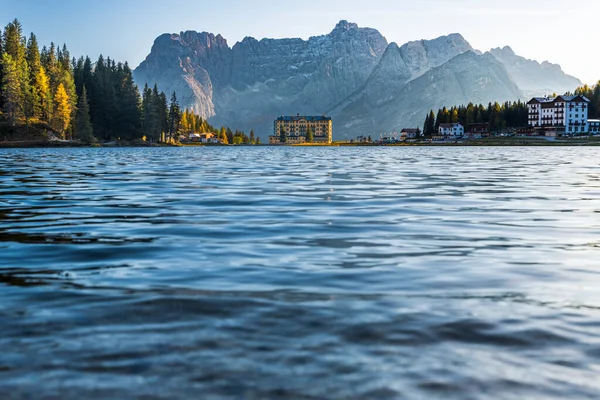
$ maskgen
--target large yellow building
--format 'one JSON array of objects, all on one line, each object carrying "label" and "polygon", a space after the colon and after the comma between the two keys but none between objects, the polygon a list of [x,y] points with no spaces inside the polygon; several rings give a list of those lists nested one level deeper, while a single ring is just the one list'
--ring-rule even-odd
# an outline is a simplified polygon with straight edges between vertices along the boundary
[{"label": "large yellow building", "polygon": [[284,130],[286,138],[285,144],[296,144],[305,143],[307,130],[309,126],[313,133],[313,143],[332,143],[332,118],[325,116],[302,116],[298,114],[297,116],[281,116],[274,121],[274,134],[269,137],[269,144],[281,144],[281,131]]}]

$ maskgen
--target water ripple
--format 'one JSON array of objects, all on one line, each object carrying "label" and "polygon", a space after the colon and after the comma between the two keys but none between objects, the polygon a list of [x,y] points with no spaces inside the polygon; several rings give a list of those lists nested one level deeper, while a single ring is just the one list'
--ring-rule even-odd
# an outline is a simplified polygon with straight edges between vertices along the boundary
[{"label": "water ripple", "polygon": [[226,148],[64,149],[0,149],[0,393],[2,398],[303,399],[386,399],[409,398],[481,399],[545,398],[596,399],[600,390],[600,277],[598,261],[600,257],[600,154],[596,148],[379,148],[230,147]]}]

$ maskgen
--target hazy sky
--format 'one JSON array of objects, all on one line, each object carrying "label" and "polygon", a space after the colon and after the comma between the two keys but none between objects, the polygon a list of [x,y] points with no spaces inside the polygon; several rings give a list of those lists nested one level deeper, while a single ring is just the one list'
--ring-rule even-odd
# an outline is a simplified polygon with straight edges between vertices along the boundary
[{"label": "hazy sky", "polygon": [[161,33],[191,30],[221,33],[231,45],[247,36],[262,38],[300,37],[305,38],[330,32],[338,21],[343,19],[377,29],[391,42],[402,44],[410,40],[427,39],[459,31],[476,48],[484,51],[494,47],[509,45],[520,55],[540,61],[548,60],[561,65],[564,71],[577,77],[587,83],[593,83],[600,79],[600,51],[598,45],[600,29],[596,19],[600,13],[600,0],[332,0],[306,0],[294,2],[285,0],[83,0],[0,0],[0,22],[3,26],[16,17],[22,22],[25,32],[35,32],[41,44],[66,42],[73,56],[88,55],[94,59],[101,53],[121,61],[129,61],[132,67],[137,66],[149,52],[155,38]]}]

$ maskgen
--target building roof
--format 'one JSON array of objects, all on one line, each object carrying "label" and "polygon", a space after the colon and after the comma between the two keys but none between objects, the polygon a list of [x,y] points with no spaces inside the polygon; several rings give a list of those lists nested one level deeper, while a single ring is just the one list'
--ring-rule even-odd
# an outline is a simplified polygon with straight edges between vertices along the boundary
[{"label": "building roof", "polygon": [[463,126],[459,123],[441,123],[439,126],[443,128],[452,128],[456,126]]},{"label": "building roof", "polygon": [[331,121],[331,117],[328,117],[324,115],[320,116],[310,116],[304,115],[304,116],[297,114],[299,115],[293,116],[282,116],[277,118],[276,121],[297,121],[301,120],[314,121]]},{"label": "building roof", "polygon": [[419,133],[422,131],[418,128],[406,128],[402,129],[401,134],[402,132],[411,133]]},{"label": "building roof", "polygon": [[589,103],[591,101],[582,95],[572,96],[561,95],[553,98],[547,97],[535,97],[530,100],[527,104],[543,104],[559,102],[585,102]]}]

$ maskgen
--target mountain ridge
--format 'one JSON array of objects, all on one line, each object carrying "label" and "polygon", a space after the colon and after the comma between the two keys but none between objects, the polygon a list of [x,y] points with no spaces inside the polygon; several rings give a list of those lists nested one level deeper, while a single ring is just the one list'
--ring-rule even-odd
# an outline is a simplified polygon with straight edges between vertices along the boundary
[{"label": "mountain ridge", "polygon": [[[329,33],[308,38],[258,39],[248,36],[230,47],[223,35],[206,32],[187,31],[176,34],[164,34],[157,37],[148,56],[133,72],[139,86],[156,83],[165,92],[176,91],[183,107],[189,107],[215,125],[233,124],[245,129],[256,128],[262,135],[271,134],[273,119],[278,115],[299,113],[320,115],[326,112],[334,118],[334,135],[339,138],[343,134],[353,135],[365,133],[348,122],[353,119],[343,113],[361,103],[372,113],[373,129],[401,124],[395,116],[377,111],[377,107],[392,103],[414,109],[397,111],[407,125],[417,121],[413,114],[422,119],[433,101],[416,102],[396,97],[408,96],[427,98],[406,89],[407,85],[429,91],[437,84],[456,92],[441,96],[449,105],[460,104],[465,98],[488,98],[494,101],[516,100],[514,96],[523,97],[523,81],[527,79],[529,68],[543,69],[552,75],[554,84],[561,84],[561,76],[554,65],[524,63],[513,51],[479,53],[459,32],[428,40],[411,41],[402,45],[387,40],[379,31],[342,20]],[[447,64],[468,51],[470,64],[479,83],[475,85],[462,79],[463,70],[460,62]],[[447,84],[439,82],[428,85],[421,78],[440,79],[438,75],[429,73],[445,65],[446,76],[455,79]],[[486,87],[491,91],[487,96],[480,96],[481,87]]]}]

